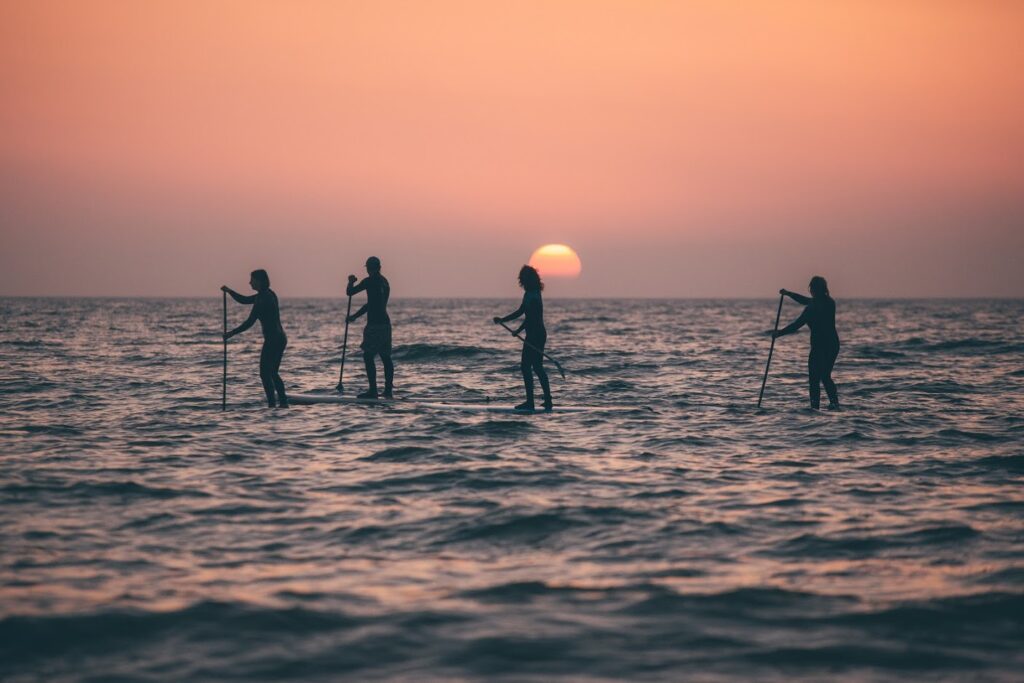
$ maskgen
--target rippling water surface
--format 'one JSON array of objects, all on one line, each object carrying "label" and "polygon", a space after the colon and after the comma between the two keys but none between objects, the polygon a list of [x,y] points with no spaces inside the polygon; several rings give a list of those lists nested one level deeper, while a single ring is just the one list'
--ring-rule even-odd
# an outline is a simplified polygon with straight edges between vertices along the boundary
[{"label": "rippling water surface", "polygon": [[[550,351],[564,361],[569,380],[552,379],[556,402],[633,405],[630,412],[519,416],[335,405],[264,409],[257,374],[258,332],[231,341],[229,410],[221,413],[221,300],[0,300],[0,678],[13,681],[132,680],[770,680],[842,678],[856,680],[1019,680],[1024,663],[1024,301],[839,301],[842,350],[835,374],[846,409],[837,414],[804,411],[806,336],[780,339],[762,411],[755,409],[775,301],[547,301]],[[398,390],[404,397],[513,404],[521,399],[517,345],[488,319],[515,306],[513,301],[422,300],[393,303]],[[290,343],[281,371],[290,390],[330,390],[337,380],[343,301],[282,300]],[[348,392],[364,387],[359,362],[346,369]],[[241,322],[246,309],[232,304],[232,323]]]}]

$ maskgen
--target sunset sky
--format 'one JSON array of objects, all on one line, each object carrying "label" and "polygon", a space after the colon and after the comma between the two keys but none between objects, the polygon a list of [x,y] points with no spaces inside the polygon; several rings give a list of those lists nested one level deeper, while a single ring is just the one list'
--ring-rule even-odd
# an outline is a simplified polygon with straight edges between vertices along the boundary
[{"label": "sunset sky", "polygon": [[564,243],[578,251],[582,276],[549,284],[552,296],[772,296],[779,287],[803,289],[812,274],[826,275],[836,296],[1024,296],[1024,1],[657,2],[653,0],[328,2],[89,2],[71,2],[2,2],[0,16],[0,295],[217,295],[222,282],[243,290],[251,268],[266,267],[280,296],[341,295],[346,275],[372,254],[381,257],[396,296],[514,296],[516,270],[544,243]]}]

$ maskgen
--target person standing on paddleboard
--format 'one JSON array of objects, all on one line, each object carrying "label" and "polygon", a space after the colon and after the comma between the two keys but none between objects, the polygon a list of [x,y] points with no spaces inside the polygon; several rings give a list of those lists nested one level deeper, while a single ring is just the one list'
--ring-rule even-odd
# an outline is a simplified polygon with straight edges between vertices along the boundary
[{"label": "person standing on paddleboard", "polygon": [[378,395],[376,377],[375,356],[380,355],[385,376],[384,398],[393,398],[393,388],[394,366],[391,358],[392,346],[392,333],[391,322],[387,312],[387,305],[390,294],[390,286],[388,281],[381,273],[381,263],[379,258],[372,256],[365,263],[368,276],[356,285],[356,275],[349,275],[346,292],[349,297],[364,290],[367,295],[367,302],[355,313],[348,317],[348,322],[353,322],[365,313],[368,319],[363,334],[362,349],[369,387],[367,391],[358,395],[358,398],[377,399]]},{"label": "person standing on paddleboard", "polygon": [[518,273],[518,280],[524,294],[520,308],[505,317],[493,317],[493,323],[500,324],[525,316],[523,324],[515,331],[516,336],[525,329],[526,335],[521,358],[521,370],[525,385],[526,401],[514,408],[517,410],[535,410],[533,373],[537,374],[543,393],[543,406],[545,410],[551,410],[553,406],[548,376],[543,366],[543,353],[547,336],[543,318],[543,303],[541,293],[544,287],[537,270],[525,264]]},{"label": "person standing on paddleboard", "polygon": [[256,291],[256,295],[241,295],[225,285],[220,288],[240,304],[252,304],[250,315],[243,324],[223,335],[226,340],[249,329],[258,319],[261,324],[264,340],[260,356],[260,376],[267,399],[269,407],[289,407],[283,381],[278,373],[287,343],[287,338],[280,321],[278,298],[270,288],[269,276],[265,270],[260,269],[252,271],[249,285]]},{"label": "person standing on paddleboard", "polygon": [[810,329],[810,351],[808,363],[810,406],[816,410],[820,408],[820,385],[824,384],[830,402],[828,408],[834,410],[839,408],[837,388],[831,377],[831,373],[839,352],[840,343],[835,324],[836,305],[829,293],[827,282],[823,277],[815,276],[809,282],[810,298],[784,289],[780,289],[780,295],[788,296],[805,307],[803,313],[791,324],[772,334],[776,338],[791,334],[806,324]]}]

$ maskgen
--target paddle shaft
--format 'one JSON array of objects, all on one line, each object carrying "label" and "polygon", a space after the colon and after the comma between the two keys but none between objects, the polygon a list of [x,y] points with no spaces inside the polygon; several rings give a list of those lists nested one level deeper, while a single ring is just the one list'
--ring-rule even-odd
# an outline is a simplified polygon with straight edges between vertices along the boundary
[{"label": "paddle shaft", "polygon": [[224,336],[223,343],[223,370],[222,393],[222,411],[226,410],[226,397],[227,377],[228,359],[227,330],[227,292],[223,292],[223,332]]},{"label": "paddle shaft", "polygon": [[345,321],[345,326],[343,342],[343,350],[339,375],[338,390],[340,391],[343,386],[343,377],[347,348],[347,341],[349,326],[349,317],[351,313],[352,297],[350,294],[348,298],[348,303]]},{"label": "paddle shaft", "polygon": [[563,379],[565,378],[564,370],[559,362],[545,352],[533,345],[523,338],[519,336],[517,332],[513,330],[502,321],[501,326],[503,327],[514,336],[524,342],[524,345],[541,354],[545,358],[551,361],[555,365]]},{"label": "paddle shaft", "polygon": [[773,330],[772,339],[769,353],[758,401],[758,408],[760,408],[762,401],[768,375],[774,348],[775,340],[775,332],[777,332],[781,314],[784,298],[785,295],[780,295],[779,303],[775,322]]}]

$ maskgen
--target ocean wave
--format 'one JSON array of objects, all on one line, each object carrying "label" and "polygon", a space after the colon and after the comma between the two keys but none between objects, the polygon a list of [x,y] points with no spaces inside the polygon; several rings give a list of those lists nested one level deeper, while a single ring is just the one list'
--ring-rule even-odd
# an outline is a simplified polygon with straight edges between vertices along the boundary
[{"label": "ocean wave", "polygon": [[965,524],[941,524],[895,533],[853,534],[833,536],[823,536],[812,533],[802,534],[780,544],[764,554],[794,557],[819,558],[829,557],[856,558],[873,556],[881,552],[896,549],[918,549],[922,546],[929,545],[939,546],[964,543],[980,536],[980,532]]},{"label": "ocean wave", "polygon": [[1017,455],[998,455],[982,457],[973,461],[973,463],[984,468],[993,469],[1005,470],[1017,473],[1024,473],[1024,453]]},{"label": "ocean wave", "polygon": [[505,543],[510,542],[530,546],[542,543],[581,522],[565,514],[554,512],[544,512],[529,514],[517,514],[495,521],[483,521],[463,527],[446,536],[446,543],[459,543],[477,541],[485,541],[489,543]]},{"label": "ocean wave", "polygon": [[535,425],[528,420],[493,419],[466,424],[458,424],[434,430],[435,432],[446,433],[452,436],[465,437],[481,436],[490,437],[519,437],[536,429]]},{"label": "ocean wave", "polygon": [[997,591],[919,601],[913,601],[877,610],[840,615],[830,619],[831,623],[855,626],[872,632],[879,636],[903,637],[912,632],[916,638],[946,643],[972,633],[978,638],[987,632],[996,637],[994,642],[1016,640],[1024,626],[1024,594]]},{"label": "ocean wave", "polygon": [[82,499],[91,499],[95,497],[114,497],[166,499],[185,497],[209,497],[207,493],[194,489],[187,490],[147,485],[132,481],[79,481],[69,484],[11,484],[0,487],[0,496],[24,499],[34,499],[38,496],[60,494]]},{"label": "ocean wave", "polygon": [[358,626],[366,621],[336,611],[328,612],[297,608],[277,609],[260,608],[243,604],[206,601],[178,610],[157,612],[133,610],[108,610],[84,614],[53,616],[9,616],[0,620],[0,660],[15,664],[38,658],[62,657],[87,653],[93,656],[122,651],[166,638],[172,642],[182,635],[190,641],[225,640],[225,633],[256,635],[310,635]]},{"label": "ocean wave", "polygon": [[383,449],[360,459],[369,462],[380,461],[403,462],[415,462],[423,460],[436,460],[437,453],[433,449],[415,446],[401,446]]},{"label": "ocean wave", "polygon": [[0,346],[9,346],[18,349],[57,349],[65,346],[64,341],[50,341],[38,339],[23,340],[15,339],[8,339],[6,340],[0,339]]},{"label": "ocean wave", "polygon": [[916,352],[947,352],[958,351],[968,353],[976,352],[995,353],[1021,353],[1024,349],[1024,344],[1005,340],[986,339],[973,337],[939,341],[933,341],[918,337],[914,337],[895,344],[899,347],[912,350]]},{"label": "ocean wave", "polygon": [[755,664],[794,669],[822,669],[836,673],[848,671],[880,668],[910,672],[933,672],[971,670],[985,667],[980,659],[942,651],[934,648],[908,647],[902,646],[895,648],[890,645],[880,643],[875,645],[851,644],[797,647],[765,648],[741,655],[741,660]]},{"label": "ocean wave", "polygon": [[457,359],[471,359],[492,356],[504,355],[493,349],[475,346],[466,346],[446,344],[414,343],[395,347],[392,354],[394,359],[407,362],[452,360]]},{"label": "ocean wave", "polygon": [[972,385],[968,385],[962,384],[953,380],[942,379],[923,382],[910,382],[898,385],[899,391],[912,392],[917,392],[925,394],[941,395],[971,394],[983,392],[984,388]]},{"label": "ocean wave", "polygon": [[796,616],[809,619],[817,616],[830,614],[855,607],[859,601],[851,596],[825,595],[772,587],[744,587],[720,592],[702,593],[679,593],[666,588],[651,587],[643,597],[621,609],[628,614],[653,616],[685,613],[701,617],[707,617],[728,615],[733,619],[762,621],[766,619],[779,620],[787,616]]},{"label": "ocean wave", "polygon": [[48,436],[72,437],[84,434],[83,430],[69,425],[51,424],[25,424],[20,427],[19,430],[29,434],[38,434]]},{"label": "ocean wave", "polygon": [[937,436],[944,440],[961,441],[969,441],[992,442],[1005,440],[1005,437],[998,435],[983,432],[971,431],[950,428],[937,431]]},{"label": "ocean wave", "polygon": [[[635,384],[625,379],[617,378],[598,383],[593,389],[606,395],[621,392],[634,392],[637,388]],[[615,396],[609,396],[614,400]]]},{"label": "ocean wave", "polygon": [[469,490],[484,490],[519,487],[546,487],[574,482],[579,479],[568,473],[546,470],[528,470],[518,469],[500,466],[454,467],[437,468],[412,474],[382,477],[365,482],[361,486],[365,490],[377,493],[386,492],[392,493],[416,490],[423,491],[436,491],[456,487]]},{"label": "ocean wave", "polygon": [[861,346],[853,348],[852,353],[855,357],[859,358],[876,360],[887,359],[897,359],[904,358],[907,354],[900,352],[872,346]]}]

